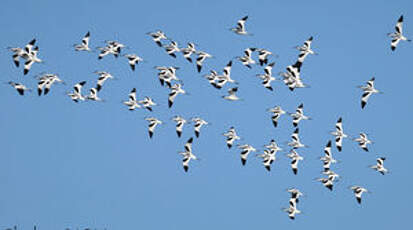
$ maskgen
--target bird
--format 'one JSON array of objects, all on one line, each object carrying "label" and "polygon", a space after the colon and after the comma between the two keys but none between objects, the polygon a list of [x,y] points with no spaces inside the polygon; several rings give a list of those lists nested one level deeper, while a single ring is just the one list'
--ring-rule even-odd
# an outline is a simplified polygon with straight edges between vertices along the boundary
[{"label": "bird", "polygon": [[[38,83],[38,87],[37,89],[39,97],[42,93],[45,95],[47,95],[50,90],[51,86],[56,82],[65,84],[64,83],[64,81],[59,78],[57,74],[44,74],[37,79],[39,79]],[[44,88],[44,92],[43,92],[43,88]]]},{"label": "bird", "polygon": [[278,151],[282,151],[282,148],[279,147],[274,139],[271,139],[270,143],[267,145],[265,145],[263,146],[276,154]]},{"label": "bird", "polygon": [[342,117],[338,117],[340,118],[338,119],[335,126],[336,130],[333,132],[330,133],[335,137],[336,148],[339,150],[337,151],[341,152],[342,150],[342,143],[343,139],[347,137],[348,136],[344,133],[342,125]]},{"label": "bird", "polygon": [[280,106],[276,106],[267,110],[272,113],[272,117],[271,117],[273,125],[276,128],[278,125],[278,120],[282,115],[286,113]]},{"label": "bird", "polygon": [[399,18],[395,27],[395,32],[393,33],[388,33],[388,36],[391,37],[391,50],[394,52],[397,46],[400,41],[406,41],[411,42],[411,40],[407,38],[403,35],[403,16],[402,14]]},{"label": "bird", "polygon": [[29,91],[30,93],[31,89],[29,88],[28,88],[24,85],[20,83],[12,82],[14,81],[9,81],[8,84],[12,86],[15,90],[16,89],[19,94],[23,96],[25,92],[25,91]]},{"label": "bird", "polygon": [[323,163],[323,166],[324,172],[329,172],[330,170],[330,165],[333,163],[337,163],[337,162],[333,157],[331,151],[331,147],[332,143],[331,140],[329,140],[324,149],[324,156],[322,157],[320,157],[320,159]]},{"label": "bird", "polygon": [[172,81],[177,81],[181,82],[179,78],[176,75],[176,71],[180,69],[179,67],[169,66],[171,67],[159,66],[154,67],[158,70],[159,70],[158,77],[162,86],[166,83],[167,87],[171,88],[172,86]]},{"label": "bird", "polygon": [[192,62],[191,55],[194,53],[196,53],[195,44],[190,42],[186,45],[188,46],[180,49],[180,50],[182,53],[185,59],[189,61],[191,64]]},{"label": "bird", "polygon": [[200,73],[202,69],[203,63],[207,58],[211,58],[213,57],[212,55],[202,51],[198,51],[197,53],[196,51],[197,56],[196,61],[197,69],[198,73]]},{"label": "bird", "polygon": [[236,101],[241,99],[236,95],[237,90],[238,92],[238,87],[236,87],[228,89],[228,95],[224,96],[221,97],[223,98],[230,101]]},{"label": "bird", "polygon": [[149,137],[152,138],[155,130],[156,126],[163,123],[163,122],[154,117],[148,117],[144,119],[149,122],[148,129]]},{"label": "bird", "polygon": [[248,144],[243,144],[245,145],[238,145],[238,148],[241,149],[240,158],[241,156],[241,162],[244,167],[247,161],[248,155],[252,152],[256,152],[257,150],[252,146]]},{"label": "bird", "polygon": [[103,85],[106,80],[110,79],[114,79],[114,78],[110,73],[103,71],[95,71],[94,73],[98,75],[99,76],[97,82],[96,90],[99,91],[101,90]]},{"label": "bird", "polygon": [[295,202],[295,204],[299,203],[299,198],[304,195],[303,194],[299,189],[295,188],[289,188],[291,189],[287,189],[287,193],[288,191],[291,195],[290,202],[290,204],[294,204]]},{"label": "bird", "polygon": [[358,203],[361,204],[362,198],[362,194],[366,192],[370,192],[367,189],[360,186],[354,185],[355,186],[351,186],[350,188],[353,192],[355,196]]},{"label": "bird", "polygon": [[159,30],[155,32],[151,32],[147,33],[148,35],[152,37],[152,38],[159,47],[162,47],[163,46],[161,42],[162,40],[166,40],[168,39],[165,34],[165,33],[160,30]]},{"label": "bird", "polygon": [[296,175],[298,171],[298,163],[299,161],[305,159],[297,153],[293,148],[287,156],[291,159],[291,167],[294,174]]},{"label": "bird", "polygon": [[218,80],[217,76],[218,78],[218,73],[214,70],[210,70],[210,74],[206,74],[205,73],[204,78],[208,80],[208,81],[212,86],[216,87],[216,81]]},{"label": "bird", "polygon": [[13,56],[13,61],[16,67],[19,67],[20,63],[20,58],[26,59],[26,61],[29,57],[29,56],[33,49],[36,42],[36,39],[32,39],[29,43],[28,42],[24,48],[16,47],[9,47],[8,49],[13,53],[12,58]]},{"label": "bird", "polygon": [[232,83],[237,84],[237,82],[231,78],[232,61],[229,61],[226,66],[225,66],[223,70],[223,74],[216,77],[217,78],[217,82],[213,84],[214,87],[218,89],[221,89],[225,84],[229,82]]},{"label": "bird", "polygon": [[88,31],[82,39],[82,40],[81,44],[75,44],[74,47],[76,51],[91,51],[90,47],[89,49],[90,32]]},{"label": "bird", "polygon": [[369,167],[373,169],[375,170],[383,175],[384,175],[389,172],[388,171],[384,166],[384,161],[387,159],[384,157],[379,157],[378,159],[377,157],[376,163],[377,161],[376,165],[373,165]]},{"label": "bird", "polygon": [[138,101],[138,104],[141,104],[143,107],[152,112],[153,111],[152,106],[156,106],[157,105],[153,100],[153,99],[147,96],[145,96],[142,100]]},{"label": "bird", "polygon": [[26,61],[24,65],[24,70],[23,72],[26,76],[31,68],[31,66],[35,63],[41,63],[44,61],[37,57],[38,50],[39,52],[39,48],[40,47],[36,46],[31,51],[27,53],[27,56]]},{"label": "bird", "polygon": [[199,117],[195,117],[191,119],[191,120],[194,125],[194,132],[196,137],[199,138],[200,134],[201,127],[205,125],[208,125],[209,123],[201,118]]},{"label": "bird", "polygon": [[133,88],[130,92],[128,96],[129,97],[128,101],[123,101],[123,104],[127,106],[128,106],[128,107],[130,111],[134,111],[136,108],[140,108],[140,104],[139,106],[137,99],[136,98],[136,88]]},{"label": "bird", "polygon": [[175,58],[176,58],[176,54],[174,53],[179,52],[180,52],[180,48],[178,47],[178,43],[175,41],[170,41],[172,42],[168,45],[166,45],[164,46],[165,50],[168,54],[169,55]]},{"label": "bird", "polygon": [[290,115],[293,119],[293,126],[296,127],[297,127],[300,121],[303,120],[310,120],[311,118],[305,115],[304,116],[303,107],[303,103],[301,103],[297,108],[295,113],[290,113]]},{"label": "bird", "polygon": [[226,143],[228,148],[231,149],[231,148],[236,140],[240,140],[240,138],[237,134],[235,128],[232,126],[227,132],[223,134],[226,138]]},{"label": "bird", "polygon": [[81,94],[81,90],[82,88],[86,83],[86,81],[82,81],[74,85],[74,91],[72,93],[68,93],[68,96],[71,97],[72,100],[77,103],[79,100],[84,101],[85,99],[85,97]]},{"label": "bird", "polygon": [[271,171],[271,167],[272,163],[276,160],[276,155],[275,151],[273,151],[269,149],[264,149],[264,152],[262,154],[258,154],[255,156],[262,158],[262,162],[264,166],[267,171]]},{"label": "bird", "polygon": [[364,109],[370,96],[373,94],[381,93],[379,90],[375,89],[374,85],[375,77],[373,77],[368,81],[367,82],[365,86],[359,86],[363,91],[362,97],[361,100],[361,108]]},{"label": "bird", "polygon": [[323,185],[325,187],[331,191],[333,191],[333,186],[334,188],[333,182],[330,178],[330,177],[326,178],[318,178],[317,181],[321,182]]},{"label": "bird", "polygon": [[192,151],[192,147],[193,137],[192,137],[190,138],[189,138],[184,147],[185,147],[185,150],[186,151],[178,153],[180,154],[184,157],[183,158],[182,164],[185,172],[187,172],[189,168],[189,164],[190,160],[198,160],[198,158],[194,155]]},{"label": "bird", "polygon": [[134,70],[135,72],[135,65],[139,64],[138,63],[143,61],[143,59],[137,55],[135,54],[126,54],[124,55],[128,60],[128,62],[133,72]]},{"label": "bird", "polygon": [[98,96],[98,90],[95,88],[91,88],[90,91],[89,95],[86,96],[87,101],[88,100],[97,101],[105,101]]},{"label": "bird", "polygon": [[239,35],[252,35],[252,34],[247,32],[245,28],[245,24],[248,18],[248,16],[244,16],[244,17],[237,21],[237,26],[233,28],[230,29],[230,30]]},{"label": "bird", "polygon": [[251,65],[256,63],[255,60],[252,59],[252,52],[256,51],[256,48],[248,48],[244,50],[244,56],[239,56],[235,57],[240,61],[241,61],[242,65],[243,65],[250,69],[252,68]]},{"label": "bird", "polygon": [[182,85],[180,84],[175,84],[171,86],[169,95],[168,100],[168,107],[171,108],[177,95],[182,94],[186,94],[186,91],[182,89]]},{"label": "bird", "polygon": [[113,56],[117,58],[120,55],[122,47],[123,48],[125,48],[125,45],[119,42],[115,41],[106,41],[106,44],[108,44],[104,47],[98,47],[98,48],[100,51],[98,58],[100,60],[105,56],[109,54],[115,55]]},{"label": "bird", "polygon": [[299,128],[296,128],[292,135],[291,134],[292,141],[288,143],[288,146],[292,147],[294,149],[303,148],[301,147],[306,147],[305,145],[300,142],[299,133]]},{"label": "bird", "polygon": [[263,65],[268,63],[268,56],[272,55],[272,52],[269,51],[265,49],[260,49],[256,50],[258,51],[258,57],[260,66],[264,66]]},{"label": "bird", "polygon": [[300,214],[301,212],[301,211],[297,209],[296,203],[293,202],[292,204],[290,201],[290,205],[289,208],[283,208],[283,211],[288,213],[289,218],[292,220],[294,220],[296,214]]},{"label": "bird", "polygon": [[271,82],[276,80],[276,78],[272,76],[272,69],[275,63],[273,62],[266,66],[264,70],[265,72],[265,74],[259,74],[257,75],[262,81],[263,86],[271,91],[273,91],[273,89],[271,85]]},{"label": "bird", "polygon": [[298,61],[301,63],[305,62],[304,61],[304,60],[308,54],[316,54],[311,48],[311,44],[313,40],[313,38],[312,36],[306,40],[302,46],[298,46],[296,47],[300,52],[298,57]]},{"label": "bird", "polygon": [[175,116],[171,119],[175,122],[176,122],[176,132],[178,137],[181,137],[183,129],[184,124],[188,123],[187,122],[183,117],[179,116]]},{"label": "bird", "polygon": [[368,139],[367,134],[363,133],[360,133],[358,138],[353,139],[356,143],[357,141],[361,149],[362,148],[364,151],[368,152],[369,150],[367,146],[368,144],[372,144],[372,141]]}]

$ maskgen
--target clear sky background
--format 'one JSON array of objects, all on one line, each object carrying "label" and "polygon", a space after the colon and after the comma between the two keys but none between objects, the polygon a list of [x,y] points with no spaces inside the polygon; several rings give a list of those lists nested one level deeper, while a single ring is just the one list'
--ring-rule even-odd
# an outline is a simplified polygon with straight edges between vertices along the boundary
[{"label": "clear sky background", "polygon": [[[36,88],[35,75],[42,72],[58,73],[68,85],[54,85],[49,95],[39,97],[33,92],[21,98],[9,85],[2,84],[0,92],[0,144],[0,229],[17,225],[22,229],[31,229],[34,224],[43,230],[85,227],[115,229],[297,229],[328,227],[335,229],[385,229],[407,226],[413,198],[403,192],[413,189],[409,168],[413,157],[407,145],[411,137],[412,92],[410,87],[413,83],[411,71],[413,44],[401,41],[395,53],[390,52],[390,40],[385,33],[392,32],[399,15],[405,14],[404,30],[407,37],[413,38],[413,2],[407,1],[159,1],[3,1],[0,10],[0,64],[2,83],[12,80]],[[274,83],[275,92],[266,91],[254,75],[263,71],[256,65],[250,70],[235,61],[232,75],[239,83],[239,95],[245,101],[229,102],[219,98],[227,92],[214,89],[201,76],[211,69],[220,71],[230,59],[241,54],[246,47],[267,48],[280,56],[276,59],[275,74],[294,62],[299,52],[292,47],[302,44],[310,36],[314,36],[313,49],[320,55],[307,57],[302,69],[302,78],[312,87],[291,92],[279,81]],[[234,125],[242,139],[239,143],[248,143],[260,149],[273,138],[284,147],[294,129],[290,117],[281,117],[278,128],[273,129],[267,109],[278,104],[292,113],[300,103],[304,103],[305,112],[314,119],[300,123],[301,140],[311,147],[298,151],[305,157],[296,176],[292,174],[288,159],[280,152],[269,174],[258,159],[251,157],[246,166],[242,168],[237,149],[228,150],[222,133]],[[344,140],[342,153],[333,152],[340,163],[331,167],[343,177],[332,193],[313,180],[321,175],[322,163],[318,160],[339,116],[343,117],[345,132],[353,137],[365,131],[374,142],[367,154],[349,139]],[[179,54],[177,59],[171,58],[144,33],[160,29],[179,43],[195,42],[201,49],[217,57],[206,61],[201,75]],[[117,40],[129,46],[124,53],[137,53],[147,61],[131,71],[125,58],[106,57],[98,62],[96,53],[74,52],[72,45],[79,42],[87,31],[91,32],[91,47],[103,46],[105,40]],[[212,123],[203,129],[200,138],[194,140],[193,151],[203,160],[191,163],[190,172],[184,173],[178,153],[193,132],[192,126],[185,126],[182,139],[177,138],[171,118],[176,114],[187,118],[199,116]],[[100,95],[107,102],[101,103],[88,102],[75,104],[64,94],[77,82],[86,80],[85,92],[96,84],[95,70],[108,71],[119,79],[106,82]],[[182,67],[177,73],[190,95],[178,96],[172,109],[167,108],[168,89],[159,86],[154,65]],[[33,38],[37,39],[43,64],[34,64],[29,74],[23,77],[22,68],[15,68],[7,46],[23,46]],[[138,89],[137,97],[150,96],[160,104],[152,113],[142,110],[130,112],[120,103],[134,86]],[[298,206],[304,212],[292,222],[280,208],[288,206],[289,194],[284,190],[294,185],[306,195]],[[372,96],[363,112],[360,107],[361,91],[357,87],[372,77],[376,76],[376,87],[385,94]],[[247,29],[255,35],[242,37],[227,31],[238,19],[249,14]],[[392,172],[384,177],[368,168],[379,155],[387,157],[386,166]],[[167,123],[158,127],[152,140],[148,138],[145,116],[154,115]],[[366,195],[362,205],[358,205],[348,187],[354,184],[365,186],[373,192]]]}]

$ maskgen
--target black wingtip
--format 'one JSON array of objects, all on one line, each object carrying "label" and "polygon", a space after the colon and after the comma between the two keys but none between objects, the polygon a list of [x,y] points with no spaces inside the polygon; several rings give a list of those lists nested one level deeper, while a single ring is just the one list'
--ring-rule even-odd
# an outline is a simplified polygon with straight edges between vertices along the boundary
[{"label": "black wingtip", "polygon": [[173,104],[173,102],[169,100],[168,103],[168,107],[171,108]]},{"label": "black wingtip", "polygon": [[267,171],[271,171],[271,167],[269,166],[265,166],[265,167]]},{"label": "black wingtip", "polygon": [[246,162],[246,159],[241,158],[242,165],[245,166]]},{"label": "black wingtip", "polygon": [[202,68],[202,66],[201,65],[197,65],[197,69],[198,73],[200,73]]},{"label": "black wingtip", "polygon": [[185,165],[186,166],[183,166],[185,172],[188,172],[189,167]]},{"label": "black wingtip", "polygon": [[295,176],[296,174],[297,176],[298,169],[294,168],[292,170]]},{"label": "black wingtip", "polygon": [[153,137],[153,133],[149,131],[149,137],[152,138]]},{"label": "black wingtip", "polygon": [[26,74],[30,71],[28,69],[24,69],[24,73],[23,71],[24,75],[28,75]]},{"label": "black wingtip", "polygon": [[195,135],[198,139],[200,134],[200,133],[196,131],[195,130]]},{"label": "black wingtip", "polygon": [[361,205],[361,198],[360,197],[356,197],[356,199],[359,205],[360,203]]},{"label": "black wingtip", "polygon": [[366,105],[366,102],[362,101],[361,103],[361,107],[363,110]]},{"label": "black wingtip", "polygon": [[330,185],[325,186],[331,191],[333,191],[333,185],[332,184]]},{"label": "black wingtip", "polygon": [[51,89],[45,88],[44,95],[47,95],[50,90]]},{"label": "black wingtip", "polygon": [[180,138],[182,133],[178,131],[176,132],[178,137]]},{"label": "black wingtip", "polygon": [[342,147],[341,146],[337,146],[337,149],[340,153],[342,151]]},{"label": "black wingtip", "polygon": [[232,144],[227,144],[227,146],[230,150],[232,146]]}]

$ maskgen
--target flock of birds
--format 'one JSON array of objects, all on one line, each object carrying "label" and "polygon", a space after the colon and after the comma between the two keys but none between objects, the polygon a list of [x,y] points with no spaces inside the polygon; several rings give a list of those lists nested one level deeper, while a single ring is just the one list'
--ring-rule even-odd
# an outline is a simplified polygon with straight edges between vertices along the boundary
[{"label": "flock of birds", "polygon": [[[291,160],[290,164],[293,174],[298,174],[300,161],[305,160],[297,151],[308,146],[301,142],[299,130],[300,121],[311,120],[309,116],[304,113],[304,105],[300,103],[294,113],[289,113],[278,106],[269,109],[273,126],[277,128],[279,120],[284,115],[289,115],[295,128],[287,145],[290,150],[286,156]],[[201,73],[205,61],[213,56],[203,51],[198,50],[195,43],[188,43],[186,47],[179,47],[178,42],[170,40],[161,30],[147,33],[160,48],[164,49],[169,56],[176,58],[178,53],[182,53],[183,57],[190,63],[195,62],[197,72]],[[234,58],[248,69],[253,65],[263,66],[263,73],[255,75],[261,80],[264,88],[273,91],[272,82],[277,79],[273,74],[274,62],[269,61],[270,56],[276,56],[271,52],[262,48],[251,47],[244,50],[243,55]],[[295,47],[299,52],[297,60],[293,64],[286,67],[285,72],[278,73],[283,83],[292,91],[298,88],[308,88],[300,76],[302,66],[308,55],[318,55],[311,47],[314,37],[309,37],[303,45]],[[234,60],[229,60],[220,74],[216,69],[203,76],[214,88],[221,89],[228,85],[227,94],[221,97],[226,100],[232,101],[243,100],[237,96],[238,89],[238,82],[231,78],[231,69]],[[160,85],[169,90],[168,107],[172,107],[178,96],[188,94],[183,88],[182,80],[177,77],[178,66],[155,66]],[[77,103],[83,101],[104,101],[98,95],[107,80],[116,78],[109,73],[102,71],[95,71],[98,76],[96,86],[91,88],[88,94],[83,94],[82,89],[86,84],[86,80],[74,84],[72,91],[66,93],[69,98]],[[13,54],[12,58],[16,67],[20,67],[20,61],[24,60],[24,75],[28,74],[34,63],[44,62],[38,56],[39,49],[34,38],[23,48],[18,47],[9,49]],[[332,143],[329,139],[324,149],[324,155],[319,158],[323,164],[323,177],[317,178],[320,183],[329,190],[333,190],[334,184],[341,177],[331,169],[332,164],[339,162],[332,156]],[[99,60],[109,55],[116,57],[123,56],[128,60],[131,70],[135,71],[137,65],[145,60],[136,54],[121,54],[125,45],[115,41],[106,41],[106,46],[97,48],[99,52],[98,56]],[[122,102],[130,112],[141,108],[152,112],[157,103],[148,95],[139,100],[136,95],[137,91],[134,87],[128,95],[128,99]],[[265,169],[271,172],[271,167],[277,158],[277,152],[284,151],[273,138],[261,153],[254,155],[260,158]],[[178,137],[182,136],[184,126],[189,123],[193,124],[195,137],[200,139],[201,129],[209,123],[200,117],[195,117],[188,120],[180,116],[176,116],[172,119],[176,124],[176,133]],[[56,74],[45,73],[38,77],[37,91],[39,96],[48,94],[55,83],[67,84]],[[299,199],[303,194],[298,188],[291,188],[287,190],[291,195],[288,208],[282,208],[292,220],[301,212],[298,208]],[[192,148],[194,137],[190,137],[184,146],[184,150],[178,153],[182,156],[182,166],[185,172],[189,170],[191,161],[199,159]],[[337,151],[341,152],[343,147],[343,140],[350,137],[343,130],[343,120],[340,116],[335,125],[335,130],[331,132]],[[402,33],[403,16],[400,16],[395,27],[395,32],[387,34],[391,39],[391,51],[395,50],[400,41],[410,41]],[[364,109],[370,97],[381,92],[374,87],[375,78],[373,77],[364,85],[359,87],[363,92],[361,98],[361,108]],[[251,153],[257,152],[256,148],[248,144],[236,144],[240,151],[241,164],[245,166]],[[236,131],[235,127],[230,127],[223,135],[226,141],[227,148],[231,149],[237,141],[241,140]],[[237,22],[236,26],[229,30],[242,37],[253,35],[246,30],[247,15]],[[369,151],[368,146],[373,143],[368,137],[366,133],[360,133],[358,137],[352,138],[362,150]],[[153,138],[157,126],[164,123],[155,117],[146,117],[145,119],[148,123],[148,130],[149,138]],[[76,51],[93,51],[90,47],[90,33],[87,31],[80,44],[73,45]],[[358,203],[362,203],[362,194],[369,192],[365,187],[354,185],[349,187],[353,192]],[[376,164],[369,166],[381,174],[385,175],[389,171],[384,167],[385,157],[378,157]],[[21,95],[25,95],[26,91],[32,90],[21,83],[11,81],[7,82]],[[256,53],[258,60],[253,58]]]}]

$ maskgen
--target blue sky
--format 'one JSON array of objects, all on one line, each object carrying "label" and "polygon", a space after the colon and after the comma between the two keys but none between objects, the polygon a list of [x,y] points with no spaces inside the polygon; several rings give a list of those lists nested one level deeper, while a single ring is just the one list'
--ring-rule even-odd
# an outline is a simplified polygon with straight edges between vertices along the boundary
[{"label": "blue sky", "polygon": [[[404,30],[407,37],[413,37],[412,1],[294,1],[224,1],[146,1],[4,1],[0,10],[1,51],[0,64],[3,83],[11,80],[21,82],[32,88],[37,85],[33,76],[41,72],[58,73],[68,84],[55,86],[47,96],[38,97],[35,93],[22,97],[5,84],[0,91],[0,136],[2,147],[0,154],[0,230],[17,224],[22,229],[29,229],[36,223],[40,229],[86,228],[136,229],[298,229],[330,226],[336,229],[362,228],[387,229],[396,226],[403,227],[407,225],[412,198],[399,191],[413,189],[413,182],[407,177],[413,156],[406,151],[412,125],[404,116],[413,112],[410,87],[413,83],[411,76],[412,43],[402,42],[393,54],[390,50],[390,41],[385,33],[392,32],[399,15],[405,14]],[[294,62],[298,53],[294,48],[310,36],[314,36],[313,48],[320,55],[307,57],[302,69],[302,78],[312,87],[292,93],[279,81],[274,84],[275,92],[265,90],[254,75],[263,71],[257,65],[250,70],[235,62],[231,76],[239,82],[239,95],[244,101],[228,102],[219,97],[227,92],[213,89],[201,76],[211,69],[221,70],[230,59],[241,54],[246,47],[264,47],[278,54],[274,74]],[[245,167],[241,166],[238,149],[228,150],[221,134],[233,125],[243,139],[238,143],[248,143],[260,149],[273,138],[284,144],[294,129],[288,116],[281,118],[278,128],[274,129],[266,109],[278,104],[292,113],[300,103],[304,103],[305,112],[314,119],[300,123],[301,139],[311,147],[300,151],[304,158],[297,176],[292,175],[288,159],[280,153],[271,173],[266,172],[258,159],[251,158]],[[332,193],[313,180],[320,175],[322,164],[318,159],[339,115],[343,117],[344,129],[351,137],[366,131],[375,142],[367,154],[348,139],[344,141],[342,153],[332,152],[340,162],[332,167],[343,177]],[[201,75],[180,54],[176,60],[170,57],[144,33],[160,29],[179,43],[194,42],[203,50],[217,57],[206,61]],[[98,62],[96,53],[73,52],[72,44],[77,43],[87,31],[91,31],[91,47],[102,46],[105,40],[117,40],[129,46],[125,53],[137,53],[147,61],[132,72],[124,58],[106,57]],[[203,160],[191,163],[190,173],[183,173],[179,152],[193,132],[190,126],[184,127],[183,138],[177,139],[171,119],[175,115],[186,117],[200,116],[213,124],[204,128],[200,138],[194,141],[193,150]],[[86,90],[96,83],[95,70],[108,71],[120,80],[107,81],[100,95],[106,103],[74,103],[64,95],[76,82],[87,80]],[[159,86],[154,65],[179,66],[178,76],[184,81],[188,96],[179,96],[171,109],[167,108],[167,90]],[[23,46],[33,38],[37,39],[43,64],[34,64],[27,77],[12,62],[8,46]],[[143,110],[130,112],[120,103],[134,86],[138,89],[138,97],[151,96],[159,105],[152,114]],[[288,205],[289,196],[284,190],[292,186],[297,187],[306,195],[299,204],[303,213],[293,222],[280,209]],[[376,76],[376,87],[385,93],[372,96],[364,112],[360,108],[360,90],[356,88],[372,77]],[[254,36],[241,37],[227,31],[238,19],[249,14],[247,28]],[[359,184],[371,190],[361,206],[357,205],[348,185]],[[167,122],[157,128],[154,138],[149,141],[145,119],[149,114]],[[386,165],[392,173],[382,176],[367,167],[379,156],[387,157]]]}]

